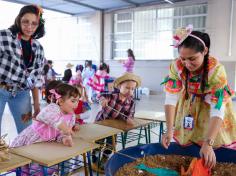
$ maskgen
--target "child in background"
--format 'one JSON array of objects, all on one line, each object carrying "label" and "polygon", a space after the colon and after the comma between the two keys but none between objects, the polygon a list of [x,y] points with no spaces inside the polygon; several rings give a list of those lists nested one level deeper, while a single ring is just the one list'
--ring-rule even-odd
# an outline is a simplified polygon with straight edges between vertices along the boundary
[{"label": "child in background", "polygon": [[75,119],[73,115],[78,102],[79,94],[76,88],[72,86],[67,84],[61,83],[56,88],[49,91],[51,93],[50,97],[51,103],[41,110],[37,116],[35,121],[34,119],[32,125],[27,128],[18,135],[11,144],[10,147],[18,147],[35,143],[40,142],[53,141],[62,142],[66,146],[73,146],[72,135],[74,132],[79,130],[79,127],[75,123]]},{"label": "child in background", "polygon": [[96,96],[99,96],[101,92],[103,92],[105,89],[105,79],[109,78],[109,74],[108,76],[110,69],[109,71],[109,66],[105,63],[101,63],[99,67],[99,69],[95,74],[94,76],[90,78],[87,84],[91,87],[95,95],[94,94],[95,98],[94,98],[96,101]]},{"label": "child in background", "polygon": [[83,66],[82,65],[78,65],[76,66],[75,75],[72,76],[69,82],[70,85],[75,85],[79,83],[80,84],[82,84],[82,80],[83,82],[82,77]]},{"label": "child in background", "polygon": [[92,102],[91,97],[92,99],[92,91],[91,87],[87,84],[90,78],[94,76],[95,73],[93,69],[92,68],[92,61],[88,60],[86,60],[85,63],[85,69],[83,69],[82,75],[83,83],[84,87],[85,85],[86,93],[87,91],[89,101]]},{"label": "child in background", "polygon": [[[133,97],[134,92],[135,88],[139,87],[141,83],[141,81],[140,77],[132,73],[126,73],[119,77],[114,81],[114,87],[118,89],[119,89],[119,93],[113,94],[102,95],[100,98],[100,103],[102,107],[102,110],[98,113],[95,121],[101,121],[107,119],[121,119],[125,121],[129,124],[133,124],[133,120],[135,111],[135,105]],[[93,161],[92,167],[96,170],[104,170],[104,165],[106,161],[111,153],[111,150],[104,150],[103,155],[101,161],[101,168],[96,168],[97,157],[96,149],[93,153],[92,158],[92,163]],[[112,144],[112,137],[108,137],[107,139],[106,137],[106,142],[110,147]],[[103,142],[104,140],[100,141]]]},{"label": "child in background", "polygon": [[120,62],[123,64],[123,69],[124,67],[125,72],[133,72],[135,60],[135,57],[132,50],[130,49],[127,50],[128,58],[125,60]]},{"label": "child in background", "polygon": [[80,78],[76,77],[73,77],[75,78],[70,80],[70,84],[76,87],[79,93],[80,98],[78,102],[78,104],[75,110],[74,111],[76,118],[76,124],[80,124],[80,125],[84,124],[87,119],[89,119],[89,117],[90,115],[86,113],[87,111],[91,109],[89,104],[88,101],[88,97],[86,93],[85,87],[82,84],[82,80]]}]

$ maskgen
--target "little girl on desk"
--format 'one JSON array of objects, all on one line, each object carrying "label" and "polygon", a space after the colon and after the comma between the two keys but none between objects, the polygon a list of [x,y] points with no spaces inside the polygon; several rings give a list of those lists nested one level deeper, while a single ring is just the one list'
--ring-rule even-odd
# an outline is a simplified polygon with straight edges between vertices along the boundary
[{"label": "little girl on desk", "polygon": [[74,132],[79,130],[79,127],[75,123],[74,110],[77,105],[79,97],[79,93],[77,89],[72,86],[67,84],[61,83],[54,89],[50,89],[51,97],[51,103],[41,110],[32,124],[18,135],[11,144],[10,147],[18,147],[35,143],[40,142],[49,141],[53,141],[62,142],[66,146],[73,146],[72,135]]}]

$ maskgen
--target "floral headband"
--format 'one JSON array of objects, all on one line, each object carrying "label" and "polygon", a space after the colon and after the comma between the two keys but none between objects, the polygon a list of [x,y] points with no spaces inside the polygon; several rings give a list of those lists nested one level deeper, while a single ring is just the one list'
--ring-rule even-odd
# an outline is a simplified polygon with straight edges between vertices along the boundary
[{"label": "floral headband", "polygon": [[37,8],[38,12],[38,19],[41,24],[44,24],[45,23],[45,19],[42,18],[43,10],[40,6],[36,5],[33,5]]},{"label": "floral headband", "polygon": [[190,36],[198,40],[202,43],[204,47],[206,47],[205,43],[202,39],[195,35],[191,34],[192,30],[193,32],[193,26],[191,25],[189,25],[185,28],[181,28],[177,29],[175,35],[173,37],[175,41],[175,44],[173,46],[177,48],[186,38]]}]

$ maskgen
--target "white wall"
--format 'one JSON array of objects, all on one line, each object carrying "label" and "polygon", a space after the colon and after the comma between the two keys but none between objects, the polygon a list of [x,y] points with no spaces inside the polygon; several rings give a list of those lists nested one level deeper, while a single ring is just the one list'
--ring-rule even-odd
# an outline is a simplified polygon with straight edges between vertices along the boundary
[{"label": "white wall", "polygon": [[[231,87],[236,90],[236,84],[235,86],[236,78],[236,0],[234,0],[233,32],[232,35],[232,52],[230,57],[229,54],[229,35],[231,4],[231,0],[208,0],[208,12],[206,25],[207,27],[207,31],[210,35],[211,39],[211,44],[210,53],[221,61],[225,66],[228,77],[228,81]],[[143,80],[143,86],[148,87],[155,92],[156,91],[162,91],[162,86],[160,84],[165,76],[168,72],[168,67],[171,61],[136,61],[135,69],[135,73],[141,76]],[[122,69],[121,64],[116,61],[109,59],[112,59],[110,42],[111,38],[112,26],[112,13],[110,13],[105,15],[105,36],[104,59],[107,60],[106,62],[110,63],[111,69],[111,75],[117,76],[121,74],[123,70]],[[205,2],[200,0],[199,0],[197,1],[188,2],[187,4]],[[148,7],[142,7],[137,9],[144,9]],[[151,6],[147,8],[152,8]]]}]

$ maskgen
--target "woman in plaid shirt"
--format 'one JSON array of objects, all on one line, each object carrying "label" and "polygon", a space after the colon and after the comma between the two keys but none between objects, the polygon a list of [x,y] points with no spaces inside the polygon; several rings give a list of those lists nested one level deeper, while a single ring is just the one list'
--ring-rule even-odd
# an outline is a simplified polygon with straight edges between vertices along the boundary
[{"label": "woman in plaid shirt", "polygon": [[[33,116],[37,115],[40,110],[39,105],[38,93],[38,89],[36,86],[41,77],[41,74],[44,61],[44,55],[43,48],[40,44],[36,39],[43,37],[45,33],[44,26],[44,20],[42,17],[42,10],[40,7],[33,5],[28,5],[23,7],[22,7],[18,15],[15,20],[15,23],[8,29],[0,30],[0,126],[1,122],[3,113],[6,103],[8,103],[11,112],[14,118],[16,125],[18,134],[20,132],[29,125],[29,122],[25,122],[32,117],[31,112],[30,91],[31,89],[33,97],[34,103],[34,112]],[[1,134],[1,128],[0,131]]]}]

